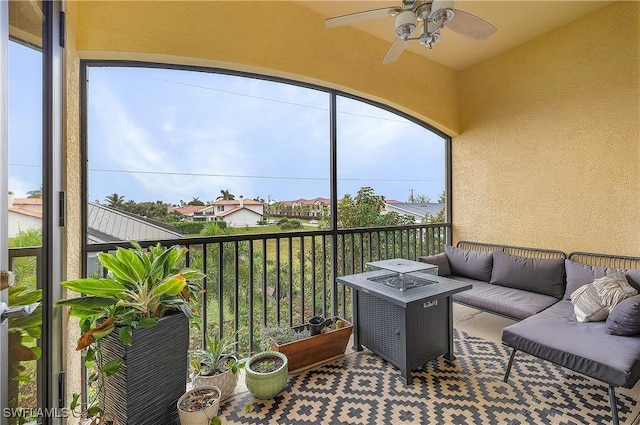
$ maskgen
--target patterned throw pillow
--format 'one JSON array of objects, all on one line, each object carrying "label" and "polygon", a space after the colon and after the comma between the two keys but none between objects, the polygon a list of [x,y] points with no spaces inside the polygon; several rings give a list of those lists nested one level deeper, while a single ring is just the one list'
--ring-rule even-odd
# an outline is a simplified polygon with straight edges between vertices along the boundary
[{"label": "patterned throw pillow", "polygon": [[581,322],[600,321],[606,320],[610,312],[616,305],[625,299],[637,294],[637,290],[630,285],[622,271],[594,280],[593,283],[581,286],[572,293],[570,298],[573,305],[577,321]]},{"label": "patterned throw pillow", "polygon": [[609,313],[608,307],[603,302],[601,298],[593,284],[588,284],[580,287],[571,294],[571,301],[574,307],[574,312],[578,322],[601,321],[606,319]]}]

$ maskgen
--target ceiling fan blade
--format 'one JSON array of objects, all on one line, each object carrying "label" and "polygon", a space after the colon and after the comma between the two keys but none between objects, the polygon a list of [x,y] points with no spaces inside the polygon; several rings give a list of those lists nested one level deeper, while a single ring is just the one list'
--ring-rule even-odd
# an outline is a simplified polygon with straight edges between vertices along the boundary
[{"label": "ceiling fan blade", "polygon": [[389,49],[386,54],[382,62],[384,64],[393,63],[399,58],[403,51],[407,42],[398,36],[394,41]]},{"label": "ceiling fan blade", "polygon": [[455,13],[453,19],[445,24],[445,27],[464,36],[480,41],[484,41],[497,31],[497,28],[493,25],[479,17],[455,8]]},{"label": "ceiling fan blade", "polygon": [[330,28],[347,25],[368,20],[391,16],[390,13],[401,11],[398,7],[388,7],[384,8],[376,9],[366,11],[349,14],[326,19],[325,22],[326,27]]}]

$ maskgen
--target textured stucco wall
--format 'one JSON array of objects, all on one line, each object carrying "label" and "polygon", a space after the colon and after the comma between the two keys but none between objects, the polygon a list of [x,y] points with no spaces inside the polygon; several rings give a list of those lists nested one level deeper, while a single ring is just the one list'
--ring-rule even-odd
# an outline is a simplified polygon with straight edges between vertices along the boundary
[{"label": "textured stucco wall", "polygon": [[455,72],[420,55],[406,51],[396,63],[385,65],[380,63],[389,47],[389,43],[347,27],[328,29],[324,26],[324,17],[305,7],[286,1],[226,1],[222,2],[144,1],[85,1],[78,4],[77,48],[83,58],[127,59],[219,67],[284,77],[339,89],[390,105],[428,122],[449,134],[458,134],[457,77]]},{"label": "textured stucco wall", "polygon": [[[63,124],[64,138],[64,165],[65,169],[64,178],[67,206],[67,217],[64,249],[66,250],[64,257],[66,261],[64,265],[66,279],[81,277],[82,241],[81,242],[82,228],[81,206],[83,201],[81,195],[80,126],[80,91],[79,58],[75,45],[75,34],[76,2],[71,2],[65,3],[67,19],[66,44],[64,54],[65,67],[64,82],[66,89],[64,103],[65,119]],[[67,404],[71,401],[74,393],[81,393],[81,353],[75,350],[77,340],[80,336],[78,319],[66,315],[64,319],[63,334],[63,362],[66,373],[66,396]],[[78,419],[73,417],[66,420],[69,425],[78,423]]]},{"label": "textured stucco wall", "polygon": [[640,201],[639,14],[639,2],[619,2],[462,72],[459,79],[461,136],[453,139],[453,212],[454,240],[464,239],[509,244],[556,248],[567,252],[575,250],[640,255]]}]

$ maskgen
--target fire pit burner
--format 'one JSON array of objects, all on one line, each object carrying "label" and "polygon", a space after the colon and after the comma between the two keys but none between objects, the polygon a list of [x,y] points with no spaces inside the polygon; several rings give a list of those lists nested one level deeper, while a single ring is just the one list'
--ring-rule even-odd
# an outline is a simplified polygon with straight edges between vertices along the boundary
[{"label": "fire pit burner", "polygon": [[381,283],[392,288],[401,290],[402,291],[414,288],[421,287],[433,282],[423,279],[417,277],[400,274],[395,274],[395,275],[375,277],[370,277],[369,280]]}]

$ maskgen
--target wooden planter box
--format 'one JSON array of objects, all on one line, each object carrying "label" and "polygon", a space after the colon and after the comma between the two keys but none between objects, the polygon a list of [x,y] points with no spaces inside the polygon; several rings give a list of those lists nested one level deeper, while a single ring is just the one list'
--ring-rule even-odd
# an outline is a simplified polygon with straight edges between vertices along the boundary
[{"label": "wooden planter box", "polygon": [[[288,360],[288,368],[290,372],[307,367],[313,364],[344,354],[345,350],[353,329],[353,325],[347,321],[335,315],[332,319],[332,321],[341,320],[346,324],[343,328],[332,330],[323,329],[323,333],[296,341],[283,344],[279,344],[272,341],[270,342],[272,350],[281,352],[287,356]],[[294,327],[295,330],[304,330],[309,326],[306,324]]]}]

